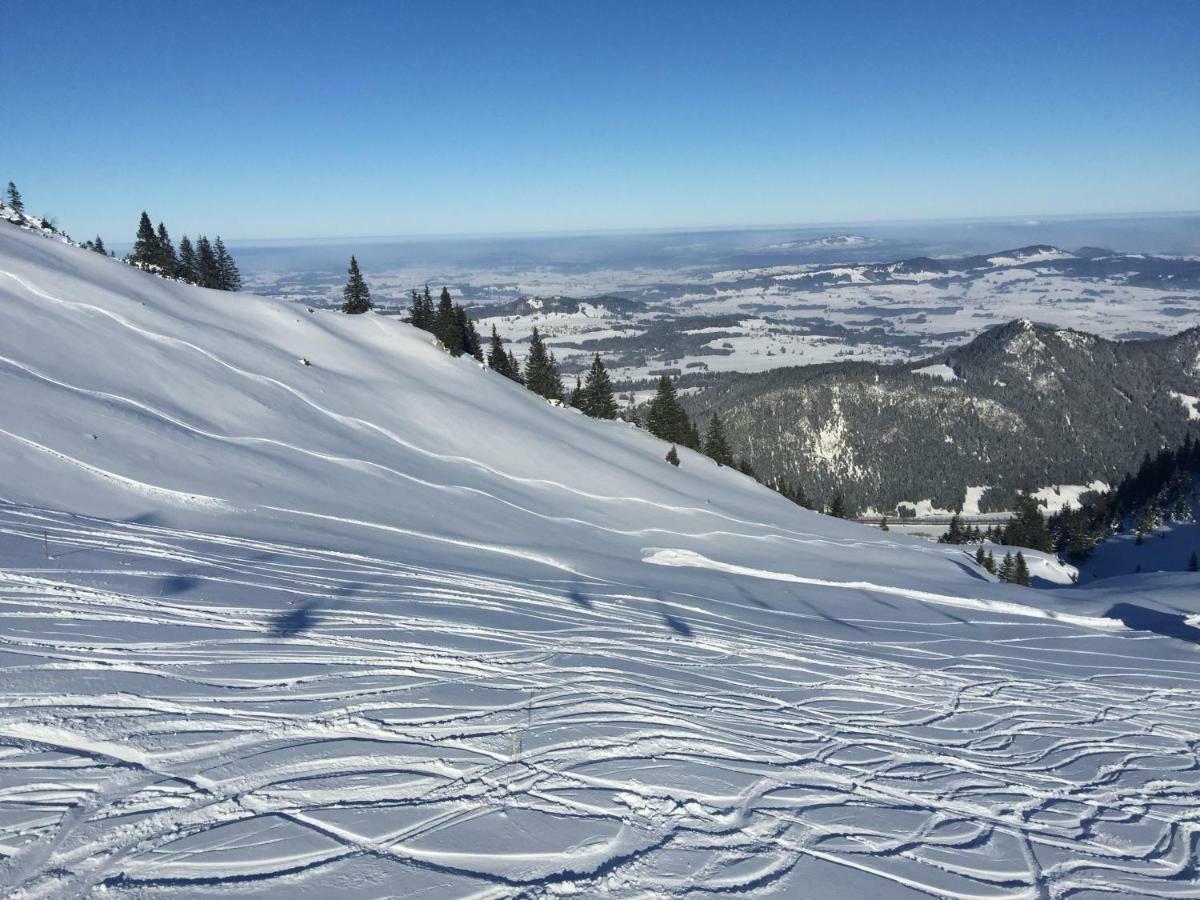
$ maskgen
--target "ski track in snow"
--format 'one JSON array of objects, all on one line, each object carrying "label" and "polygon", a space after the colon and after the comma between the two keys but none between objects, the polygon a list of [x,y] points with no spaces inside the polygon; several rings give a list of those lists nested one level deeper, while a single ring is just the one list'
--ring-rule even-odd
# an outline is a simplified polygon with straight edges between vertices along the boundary
[{"label": "ski track in snow", "polygon": [[[608,893],[620,897],[718,893],[1005,898],[1127,895],[1196,898],[1200,822],[1199,663],[1121,657],[1118,634],[1029,618],[1010,644],[972,638],[967,619],[938,628],[895,620],[896,644],[770,633],[739,625],[737,610],[708,597],[673,604],[695,624],[687,636],[661,627],[661,600],[612,581],[575,581],[586,603],[563,584],[536,585],[277,543],[88,518],[0,504],[0,537],[37,553],[48,539],[54,559],[0,573],[0,887],[18,899],[110,893],[176,897],[222,890],[330,897],[354,878],[365,893],[434,893],[494,897]],[[1061,657],[1093,646],[1107,666],[1062,672]],[[697,555],[658,550],[659,564],[722,566]],[[884,585],[808,583],[820,590],[890,590]]]}]

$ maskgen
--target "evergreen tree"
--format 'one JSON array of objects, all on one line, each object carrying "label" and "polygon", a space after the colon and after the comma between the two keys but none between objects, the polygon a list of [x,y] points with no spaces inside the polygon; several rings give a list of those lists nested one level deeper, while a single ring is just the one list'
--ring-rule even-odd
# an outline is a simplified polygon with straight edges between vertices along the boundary
[{"label": "evergreen tree", "polygon": [[97,235],[91,249],[102,255],[107,255],[107,251],[101,237]]},{"label": "evergreen tree", "polygon": [[167,277],[172,277],[176,271],[178,263],[174,247],[164,224],[160,221],[155,237],[157,252],[156,263],[161,274]]},{"label": "evergreen tree", "polygon": [[703,452],[712,459],[720,466],[732,466],[734,462],[733,453],[729,447],[719,415],[715,411],[710,420],[709,425],[703,440]]},{"label": "evergreen tree", "polygon": [[672,465],[677,467],[681,464],[675,447],[673,444],[664,458]]},{"label": "evergreen tree", "polygon": [[601,419],[616,419],[618,410],[610,378],[600,356],[596,354],[586,376],[582,390],[581,409],[590,417]]},{"label": "evergreen tree", "polygon": [[538,329],[534,326],[525,367],[525,383],[530,390],[549,400],[563,400],[563,388],[553,356],[547,349],[539,334]]},{"label": "evergreen tree", "polygon": [[966,540],[967,535],[963,528],[959,514],[955,513],[952,517],[947,532],[942,535],[938,538],[938,543],[951,544],[963,544]]},{"label": "evergreen tree", "polygon": [[669,376],[664,375],[660,377],[657,393],[650,404],[646,414],[646,427],[650,433],[670,443],[688,446],[692,443],[691,423],[679,402],[672,382]]},{"label": "evergreen tree", "polygon": [[423,294],[414,289],[411,293],[411,302],[409,318],[409,322],[416,327],[432,333],[434,326],[434,310],[428,285],[426,285]]},{"label": "evergreen tree", "polygon": [[[493,325],[487,358],[487,362],[490,368],[502,375],[512,378],[513,374],[510,369],[509,359],[505,352],[502,342],[499,336],[495,325]],[[415,290],[413,291],[414,302],[419,298]]]},{"label": "evergreen tree", "polygon": [[1003,582],[1012,582],[1014,575],[1014,562],[1011,552],[1006,552],[1005,556],[1000,564],[998,573],[999,579]]},{"label": "evergreen tree", "polygon": [[1025,558],[1019,550],[1016,554],[1012,580],[1017,584],[1026,587],[1030,586],[1030,573]]},{"label": "evergreen tree", "polygon": [[583,390],[580,378],[576,376],[574,388],[571,390],[567,402],[570,407],[582,410],[584,401]]},{"label": "evergreen tree", "polygon": [[1003,543],[1048,552],[1053,549],[1053,541],[1037,501],[1030,493],[1022,491],[1017,497],[1015,513],[1004,530]]},{"label": "evergreen tree", "polygon": [[830,505],[828,514],[833,517],[844,519],[848,518],[848,512],[843,495],[839,493],[835,495]]},{"label": "evergreen tree", "polygon": [[160,257],[157,236],[149,216],[144,210],[140,218],[135,242],[132,254],[132,261],[143,268],[158,264]]},{"label": "evergreen tree", "polygon": [[213,248],[206,235],[200,235],[197,240],[195,249],[196,267],[196,278],[195,283],[203,287],[214,289],[219,288],[219,276],[217,262]]},{"label": "evergreen tree", "polygon": [[1200,571],[1200,559],[1198,559],[1197,553],[1193,552],[1190,557],[1187,567],[1187,571],[1194,573]]},{"label": "evergreen tree", "polygon": [[461,352],[462,336],[459,329],[451,296],[447,288],[443,287],[434,316],[433,325],[433,333],[448,351],[453,355],[457,356]]},{"label": "evergreen tree", "polygon": [[513,351],[509,349],[508,354],[508,366],[509,370],[508,377],[520,384],[525,385],[526,381],[521,369],[521,366]]},{"label": "evergreen tree", "polygon": [[477,330],[469,315],[461,305],[456,304],[454,308],[456,329],[460,340],[460,350],[462,354],[472,357],[480,362],[484,361],[482,346]]},{"label": "evergreen tree", "polygon": [[347,314],[362,314],[367,312],[372,308],[372,304],[369,288],[362,275],[355,256],[352,255],[348,272],[349,276],[348,281],[343,290],[343,300],[342,311]]},{"label": "evergreen tree", "polygon": [[749,460],[743,459],[738,462],[737,467],[741,473],[757,481],[760,481],[757,474]]},{"label": "evergreen tree", "polygon": [[214,250],[216,262],[218,286],[221,291],[239,291],[242,285],[240,273],[233,259],[226,249],[219,234],[215,239]]},{"label": "evergreen tree", "polygon": [[986,558],[984,565],[988,572],[995,575],[997,571],[997,566],[994,555],[990,550],[986,553]]},{"label": "evergreen tree", "polygon": [[458,304],[452,304],[452,326],[448,338],[449,342],[447,346],[453,356],[468,355],[473,355],[469,333],[469,320],[462,306]]},{"label": "evergreen tree", "polygon": [[175,276],[188,283],[193,284],[198,283],[198,261],[192,244],[187,235],[183,235],[180,240],[178,252],[178,264]]},{"label": "evergreen tree", "polygon": [[10,181],[7,185],[6,196],[7,205],[19,214],[24,214],[24,205],[22,197],[14,182]]},{"label": "evergreen tree", "polygon": [[975,554],[975,562],[981,566],[986,568],[986,552],[983,546],[979,545]]}]

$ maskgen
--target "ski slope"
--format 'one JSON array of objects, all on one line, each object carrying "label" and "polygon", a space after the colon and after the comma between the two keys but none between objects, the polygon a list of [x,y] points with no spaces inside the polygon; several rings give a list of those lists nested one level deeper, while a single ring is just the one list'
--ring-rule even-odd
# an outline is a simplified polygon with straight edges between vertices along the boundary
[{"label": "ski slope", "polygon": [[74,247],[4,226],[0,239],[0,885],[9,897],[653,896],[717,895],[993,898],[1198,895],[1200,663],[1196,642],[1130,625],[1112,610],[1124,603],[1173,621],[1200,614],[1194,575],[1158,576],[1127,595],[1098,591],[1035,592],[994,582],[961,551],[805,512],[748,479],[683,449],[679,469],[664,463],[665,445],[633,427],[556,408],[469,360],[453,360],[404,323],[176,285]]}]

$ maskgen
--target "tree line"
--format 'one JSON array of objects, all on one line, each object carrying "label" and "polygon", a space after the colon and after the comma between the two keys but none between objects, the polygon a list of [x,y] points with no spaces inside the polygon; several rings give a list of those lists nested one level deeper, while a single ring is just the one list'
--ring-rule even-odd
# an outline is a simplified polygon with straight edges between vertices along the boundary
[{"label": "tree line", "polygon": [[156,230],[147,212],[142,211],[133,250],[126,258],[127,262],[141,269],[203,287],[225,291],[238,291],[242,285],[240,272],[219,235],[211,243],[206,235],[200,235],[194,245],[186,234],[182,236],[176,249],[164,224],[160,222]]},{"label": "tree line", "polygon": [[[1178,447],[1161,449],[1153,456],[1146,453],[1136,473],[1127,473],[1115,489],[1104,493],[1090,493],[1083,495],[1079,508],[1062,510],[1050,518],[1048,526],[1055,549],[1077,562],[1083,562],[1091,556],[1096,546],[1108,537],[1123,530],[1132,530],[1139,545],[1145,536],[1172,522],[1189,522],[1193,520],[1193,509],[1200,472],[1200,442],[1189,433]],[[1187,562],[1190,570],[1195,556],[1194,552]]]},{"label": "tree line", "polygon": [[[455,304],[448,289],[444,286],[435,305],[429,285],[422,290],[413,289],[405,321],[435,336],[450,355],[471,357],[549,401],[575,408],[591,417],[601,419],[624,418],[670,444],[666,460],[677,467],[680,463],[678,445],[706,454],[720,466],[731,467],[761,482],[748,461],[735,459],[720,415],[712,415],[703,434],[681,405],[672,379],[665,375],[659,379],[657,393],[645,410],[644,421],[632,406],[622,412],[617,402],[613,382],[599,354],[595,355],[588,369],[569,392],[564,386],[557,359],[543,339],[537,326],[533,327],[524,364],[505,346],[493,324],[486,353],[483,348],[474,322],[461,304]],[[369,312],[374,306],[369,287],[355,256],[351,257],[341,310],[353,315]],[[814,508],[800,485],[780,480],[766,484],[798,505]],[[830,514],[845,518],[849,515],[840,494],[828,508]]]}]

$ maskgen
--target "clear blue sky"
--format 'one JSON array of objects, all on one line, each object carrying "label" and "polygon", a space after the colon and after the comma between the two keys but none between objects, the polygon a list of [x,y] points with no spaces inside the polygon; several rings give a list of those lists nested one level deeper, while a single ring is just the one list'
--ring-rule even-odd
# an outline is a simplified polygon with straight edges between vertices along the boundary
[{"label": "clear blue sky", "polygon": [[0,182],[15,179],[34,213],[52,212],[71,233],[128,241],[143,206],[178,233],[205,231],[235,238],[561,231],[1200,209],[1200,0],[1084,2],[683,2],[558,0],[554,2],[302,2],[105,2],[18,0],[2,9]]}]

